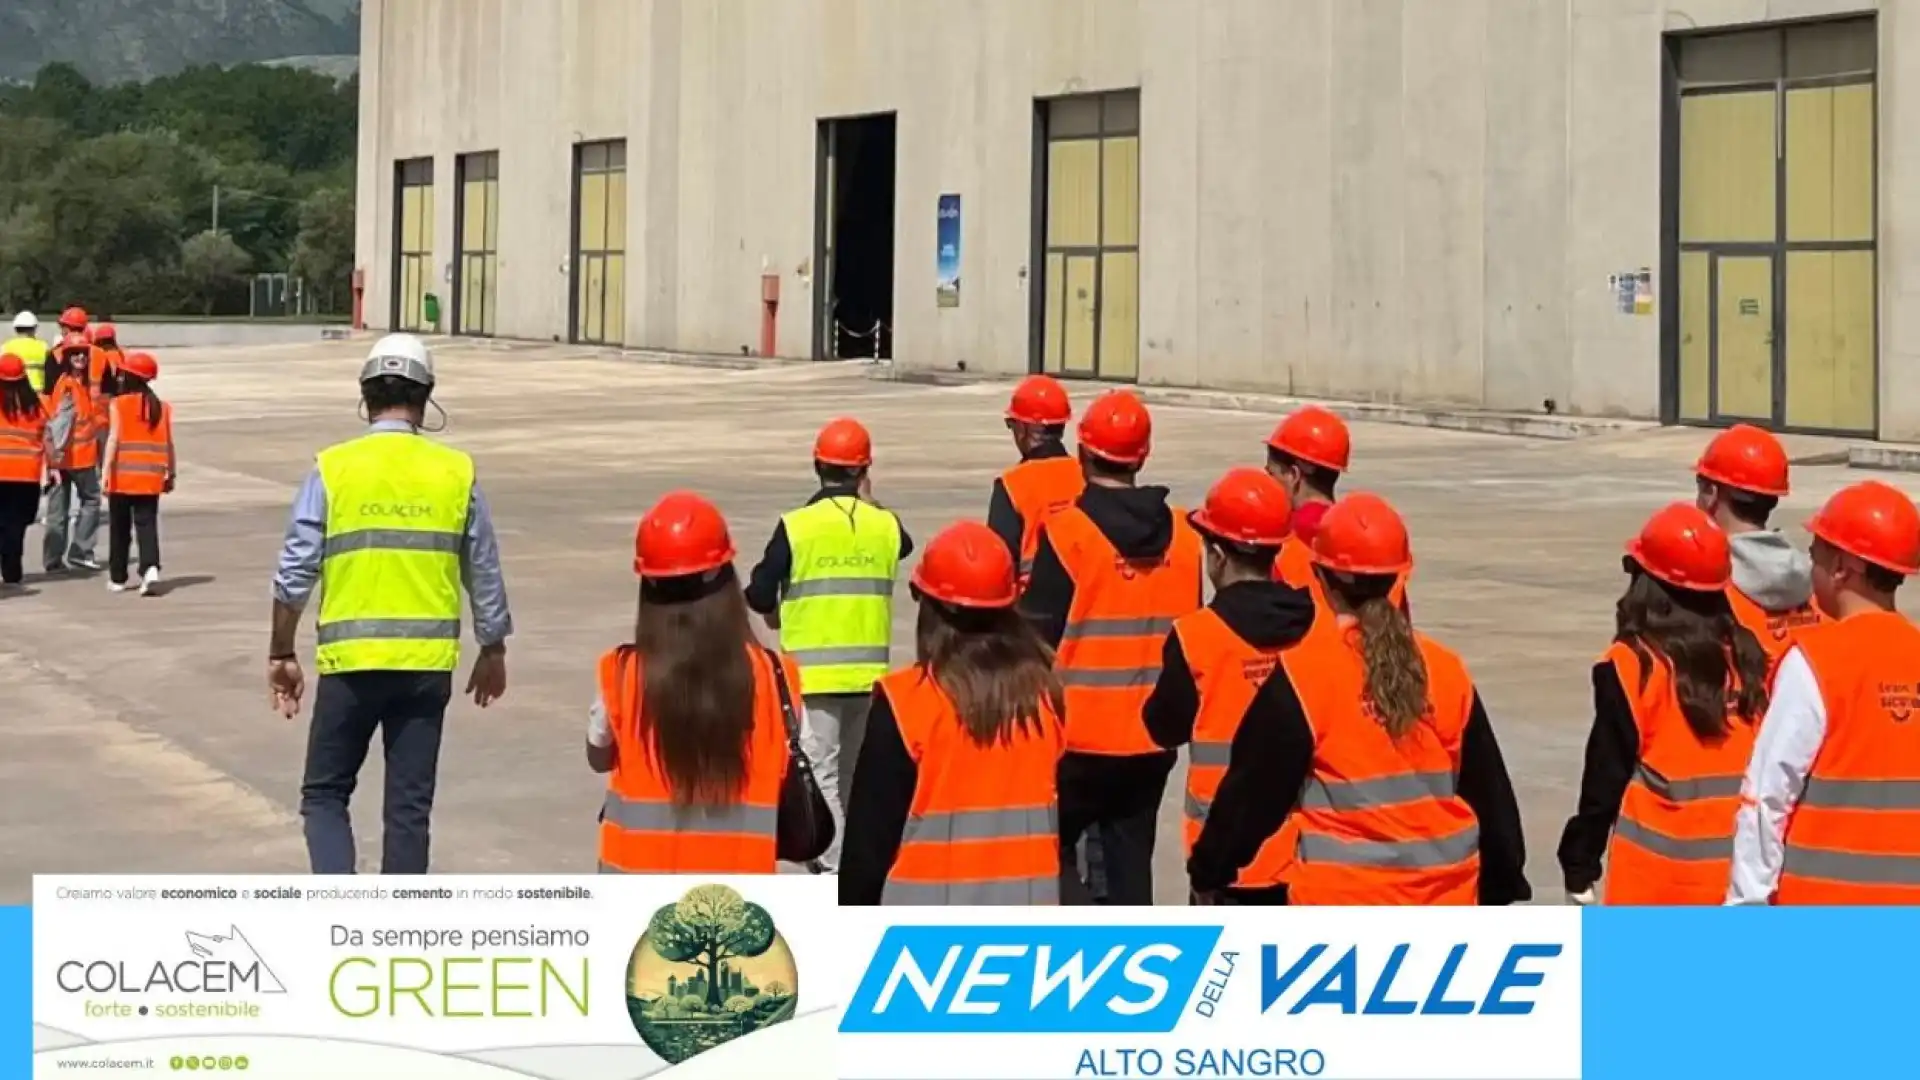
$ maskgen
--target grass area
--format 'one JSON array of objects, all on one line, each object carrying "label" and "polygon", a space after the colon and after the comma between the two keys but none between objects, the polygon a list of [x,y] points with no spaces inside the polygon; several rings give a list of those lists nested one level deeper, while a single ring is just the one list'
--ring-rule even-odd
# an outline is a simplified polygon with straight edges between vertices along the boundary
[{"label": "grass area", "polygon": [[129,324],[251,324],[274,325],[349,325],[352,321],[350,315],[300,315],[257,317],[237,316],[150,315],[129,314],[116,316],[112,322]]}]

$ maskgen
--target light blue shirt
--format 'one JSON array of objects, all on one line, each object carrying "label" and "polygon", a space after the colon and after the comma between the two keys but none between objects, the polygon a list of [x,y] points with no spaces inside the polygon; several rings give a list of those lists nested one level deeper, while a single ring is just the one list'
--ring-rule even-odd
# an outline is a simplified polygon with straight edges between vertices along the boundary
[{"label": "light blue shirt", "polygon": [[[476,641],[483,647],[503,642],[513,630],[497,539],[487,502],[476,481],[472,490],[464,540],[460,553],[461,577],[471,603]],[[317,466],[307,477],[295,499],[273,588],[274,600],[297,610],[303,609],[321,580],[328,497]],[[385,420],[373,423],[368,432],[413,432],[413,427],[405,421]]]}]

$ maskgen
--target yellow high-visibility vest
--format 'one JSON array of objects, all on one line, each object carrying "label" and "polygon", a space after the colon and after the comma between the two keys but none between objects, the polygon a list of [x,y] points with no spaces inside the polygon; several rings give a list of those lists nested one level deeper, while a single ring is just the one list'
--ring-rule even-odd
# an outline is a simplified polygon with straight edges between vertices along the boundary
[{"label": "yellow high-visibility vest", "polygon": [[23,335],[9,339],[0,345],[0,355],[10,354],[20,357],[26,368],[28,381],[36,393],[44,395],[46,391],[44,366],[49,352],[48,345],[34,337]]},{"label": "yellow high-visibility vest", "polygon": [[899,561],[901,530],[898,519],[890,512],[849,496],[827,498],[782,516],[794,559],[780,610],[782,649],[800,665],[803,693],[866,693],[889,669],[893,588]]},{"label": "yellow high-visibility vest", "polygon": [[460,557],[470,511],[475,466],[468,455],[407,432],[374,432],[322,451],[317,462],[327,498],[316,665],[322,675],[374,670],[451,671],[457,666],[461,625]]}]

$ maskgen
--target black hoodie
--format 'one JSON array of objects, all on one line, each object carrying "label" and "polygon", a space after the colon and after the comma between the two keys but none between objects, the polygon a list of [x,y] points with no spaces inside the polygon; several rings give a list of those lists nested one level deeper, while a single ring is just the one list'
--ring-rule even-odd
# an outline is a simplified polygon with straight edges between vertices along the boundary
[{"label": "black hoodie", "polygon": [[[1160,486],[1112,487],[1090,484],[1076,504],[1123,557],[1132,560],[1156,560],[1170,549],[1174,534],[1173,509],[1167,504],[1168,489]],[[1043,526],[1040,535],[1029,584],[1021,602],[1022,610],[1048,644],[1057,648],[1063,636],[1075,593],[1074,582],[1057,555]],[[1194,600],[1198,608],[1204,597],[1203,583]]]},{"label": "black hoodie", "polygon": [[[1235,635],[1256,649],[1271,650],[1291,645],[1306,634],[1316,613],[1310,593],[1274,581],[1248,581],[1229,585],[1219,591],[1209,606]],[[1142,714],[1149,734],[1159,746],[1172,750],[1191,741],[1200,705],[1198,687],[1178,634],[1169,634],[1163,649],[1161,674]]]}]

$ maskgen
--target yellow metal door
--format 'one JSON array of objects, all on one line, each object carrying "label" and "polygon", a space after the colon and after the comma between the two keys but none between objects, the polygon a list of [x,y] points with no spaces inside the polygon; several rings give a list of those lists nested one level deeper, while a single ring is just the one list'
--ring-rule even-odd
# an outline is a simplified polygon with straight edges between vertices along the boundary
[{"label": "yellow metal door", "polygon": [[1774,259],[1770,256],[1719,256],[1715,258],[1717,299],[1714,308],[1715,407],[1719,416],[1770,422],[1773,416],[1774,326]]}]

